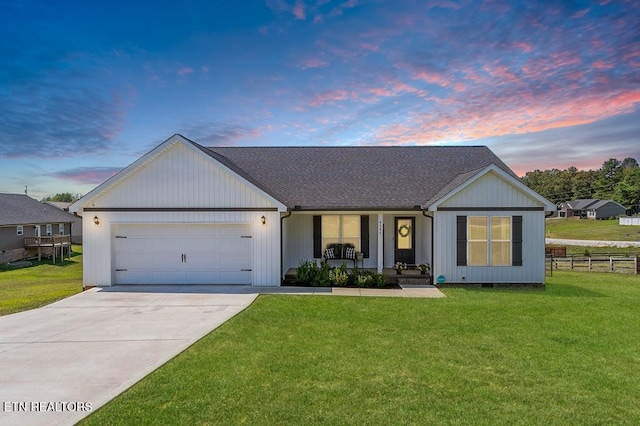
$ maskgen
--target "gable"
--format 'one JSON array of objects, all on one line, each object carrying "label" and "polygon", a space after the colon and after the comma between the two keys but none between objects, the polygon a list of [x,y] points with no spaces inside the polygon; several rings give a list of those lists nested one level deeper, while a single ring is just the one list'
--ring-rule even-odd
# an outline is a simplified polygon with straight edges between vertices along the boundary
[{"label": "gable", "polygon": [[546,206],[542,201],[533,197],[517,185],[510,179],[505,178],[494,171],[489,171],[472,182],[439,204],[437,208],[447,208],[488,207],[543,208]]},{"label": "gable", "polygon": [[105,188],[87,196],[82,205],[86,207],[105,208],[280,208],[284,207],[271,197],[223,165],[193,147],[189,143],[178,138],[175,142],[169,144],[157,152],[153,151],[136,163],[122,171],[115,182],[105,182]]}]

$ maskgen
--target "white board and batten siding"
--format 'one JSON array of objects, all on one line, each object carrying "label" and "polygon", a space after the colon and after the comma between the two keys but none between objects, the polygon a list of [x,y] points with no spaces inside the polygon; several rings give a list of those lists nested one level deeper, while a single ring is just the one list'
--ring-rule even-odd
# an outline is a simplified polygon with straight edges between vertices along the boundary
[{"label": "white board and batten siding", "polygon": [[[133,283],[147,281],[143,276],[144,265],[136,264],[144,254],[145,241],[135,248],[140,256],[129,263],[139,273],[138,278],[130,277],[115,269],[130,269],[119,264],[127,248],[116,244],[116,236],[147,234],[163,246],[172,242],[194,263],[180,261],[182,252],[171,252],[171,257],[180,260],[170,273],[176,275],[176,283],[206,283],[250,284],[257,286],[280,286],[280,212],[284,206],[233,172],[195,148],[181,141],[149,154],[150,158],[130,170],[125,169],[118,181],[99,191],[83,205],[84,249],[84,286],[107,286],[126,281]],[[198,262],[198,251],[207,251],[214,266],[224,254],[224,233],[236,233],[239,240],[231,243],[233,251],[240,249],[248,251],[236,258],[239,273],[234,275],[222,267],[206,266],[207,261],[202,256]],[[172,281],[153,274],[148,279],[150,284]],[[99,217],[99,225],[94,224],[94,216]],[[187,271],[191,264],[199,270]],[[211,273],[208,281],[205,276],[207,269]],[[152,237],[154,230],[160,234]],[[224,275],[230,278],[225,282]]]},{"label": "white board and batten siding", "polygon": [[[489,172],[438,206],[440,208],[453,208],[454,211],[435,211],[434,233],[435,253],[433,272],[435,277],[444,276],[447,283],[545,283],[544,245],[545,227],[545,205],[496,173]],[[522,266],[458,266],[456,257],[457,249],[456,220],[458,216],[522,216],[523,224]],[[496,208],[506,208],[513,205],[513,210],[497,210]],[[537,208],[542,210],[530,210]]]}]

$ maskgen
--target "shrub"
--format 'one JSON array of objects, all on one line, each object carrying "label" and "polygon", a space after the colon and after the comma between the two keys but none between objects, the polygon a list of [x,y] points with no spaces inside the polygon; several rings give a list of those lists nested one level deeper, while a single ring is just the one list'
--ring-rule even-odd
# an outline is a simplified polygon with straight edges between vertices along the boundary
[{"label": "shrub", "polygon": [[316,261],[305,260],[301,262],[297,268],[296,277],[296,281],[301,284],[311,286],[329,286],[330,282],[329,278],[330,268],[326,261],[321,261],[319,266]]},{"label": "shrub", "polygon": [[340,287],[343,287],[347,285],[349,278],[346,272],[339,268],[335,268],[329,272],[329,280],[332,285]]},{"label": "shrub", "polygon": [[378,288],[384,288],[386,284],[386,277],[384,274],[380,273],[375,273],[373,277],[374,280]]},{"label": "shrub", "polygon": [[362,288],[370,287],[373,282],[374,281],[372,276],[371,275],[367,273],[363,273],[363,274],[358,275],[356,279],[355,285]]}]

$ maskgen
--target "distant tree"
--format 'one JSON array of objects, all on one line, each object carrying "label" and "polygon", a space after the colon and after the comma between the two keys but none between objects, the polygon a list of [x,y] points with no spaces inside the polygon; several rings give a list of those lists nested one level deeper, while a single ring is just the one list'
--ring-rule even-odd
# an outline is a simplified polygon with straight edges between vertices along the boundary
[{"label": "distant tree", "polygon": [[640,170],[636,162],[636,167],[628,167],[624,169],[622,179],[616,187],[613,196],[614,200],[629,209],[633,206],[640,205]]},{"label": "distant tree", "polygon": [[612,158],[604,162],[599,172],[596,182],[597,189],[595,195],[596,198],[603,199],[609,199],[613,198],[613,194],[617,185],[620,181],[622,177],[622,163],[616,159]]},{"label": "distant tree", "polygon": [[573,199],[586,199],[593,198],[594,192],[594,186],[596,185],[597,175],[598,172],[593,170],[577,170],[577,168],[571,179],[572,193],[570,197],[562,201],[567,201]]},{"label": "distant tree", "polygon": [[64,193],[58,193],[52,197],[50,196],[43,198],[42,201],[61,202],[73,202],[77,201],[80,197],[80,194],[76,194],[74,195],[68,192]]}]

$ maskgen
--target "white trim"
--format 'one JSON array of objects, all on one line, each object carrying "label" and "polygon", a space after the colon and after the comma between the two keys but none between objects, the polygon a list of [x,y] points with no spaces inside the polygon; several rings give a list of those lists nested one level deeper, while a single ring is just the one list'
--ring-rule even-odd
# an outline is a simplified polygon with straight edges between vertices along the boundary
[{"label": "white trim", "polygon": [[450,191],[427,207],[427,211],[436,211],[439,206],[487,174],[493,172],[532,198],[544,205],[545,211],[557,211],[557,206],[528,187],[520,181],[509,174],[494,164],[491,164],[474,175]]},{"label": "white trim", "polygon": [[215,161],[216,165],[226,172],[234,176],[252,189],[266,198],[273,203],[280,212],[284,212],[288,209],[285,205],[234,171],[199,149],[190,141],[177,133],[144,155],[95,188],[69,207],[69,212],[81,214],[84,206],[89,206],[100,196],[105,192],[109,190],[137,171],[141,167],[154,159],[162,153],[177,144],[180,144],[198,155],[201,155],[211,161]]},{"label": "white trim", "polygon": [[16,230],[16,235],[19,236],[23,236],[24,234],[24,229],[23,225],[17,225]]}]

